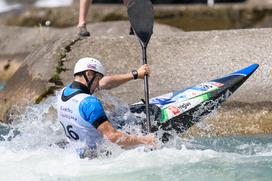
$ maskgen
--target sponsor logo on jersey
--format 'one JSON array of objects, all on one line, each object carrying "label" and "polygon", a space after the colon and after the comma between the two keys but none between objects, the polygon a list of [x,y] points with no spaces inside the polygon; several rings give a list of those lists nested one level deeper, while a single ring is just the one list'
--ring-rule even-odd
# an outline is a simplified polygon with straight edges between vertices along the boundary
[{"label": "sponsor logo on jersey", "polygon": [[73,111],[69,108],[61,106],[60,109],[62,111],[70,113],[73,113]]},{"label": "sponsor logo on jersey", "polygon": [[70,119],[77,121],[77,118],[75,116],[67,114],[61,114],[59,115],[63,118]]}]

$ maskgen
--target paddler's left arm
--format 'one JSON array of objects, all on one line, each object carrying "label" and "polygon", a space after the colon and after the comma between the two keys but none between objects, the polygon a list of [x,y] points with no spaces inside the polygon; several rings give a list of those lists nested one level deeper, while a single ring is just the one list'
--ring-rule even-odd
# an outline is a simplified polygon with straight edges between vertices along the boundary
[{"label": "paddler's left arm", "polygon": [[137,71],[131,72],[124,74],[112,75],[108,76],[104,76],[99,82],[99,88],[102,89],[111,89],[119,86],[131,80],[138,79],[136,78],[143,79],[145,75],[150,75],[150,68],[148,64],[145,64],[141,66]]}]

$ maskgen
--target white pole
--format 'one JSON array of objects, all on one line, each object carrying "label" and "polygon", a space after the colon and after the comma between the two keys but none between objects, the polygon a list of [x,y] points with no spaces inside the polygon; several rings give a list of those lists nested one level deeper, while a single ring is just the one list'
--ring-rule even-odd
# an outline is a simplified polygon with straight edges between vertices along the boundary
[{"label": "white pole", "polygon": [[214,4],[214,0],[209,0],[207,1],[208,5],[209,6],[213,6]]}]

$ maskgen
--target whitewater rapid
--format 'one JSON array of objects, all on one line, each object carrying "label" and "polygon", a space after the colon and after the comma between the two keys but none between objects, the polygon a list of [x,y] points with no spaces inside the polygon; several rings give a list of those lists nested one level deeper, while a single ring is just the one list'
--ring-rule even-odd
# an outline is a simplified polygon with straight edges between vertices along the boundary
[{"label": "whitewater rapid", "polygon": [[19,112],[13,115],[14,122],[10,125],[0,124],[0,169],[1,181],[12,181],[16,180],[25,181],[73,181],[102,180],[133,180],[137,181],[144,180],[193,180],[203,181],[255,180],[270,180],[272,173],[272,135],[243,136],[223,137],[215,137],[189,138],[183,138],[177,137],[166,145],[160,145],[158,150],[150,151],[143,147],[139,147],[131,150],[124,150],[112,144],[106,143],[104,147],[112,151],[112,155],[108,156],[102,155],[97,158],[91,160],[87,159],[80,159],[75,150],[76,146],[69,146],[65,149],[59,148],[55,143],[65,138],[61,125],[57,122],[55,117],[56,97],[52,96],[41,104],[28,106],[25,112]]},{"label": "whitewater rapid", "polygon": [[[33,5],[36,7],[53,7],[68,6],[72,4],[73,2],[73,0],[37,0]],[[13,10],[20,9],[24,7],[24,4],[22,3],[10,3],[6,2],[9,0],[0,0],[0,13],[7,12]]]}]

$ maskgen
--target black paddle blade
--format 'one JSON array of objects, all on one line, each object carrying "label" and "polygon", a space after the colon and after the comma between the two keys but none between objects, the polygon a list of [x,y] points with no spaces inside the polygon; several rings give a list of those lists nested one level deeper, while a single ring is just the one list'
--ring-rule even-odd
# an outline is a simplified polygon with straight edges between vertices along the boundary
[{"label": "black paddle blade", "polygon": [[140,41],[143,46],[146,47],[150,39],[153,32],[154,17],[154,13],[152,4],[150,0],[129,0],[128,5],[128,16],[132,27],[136,35]]}]

